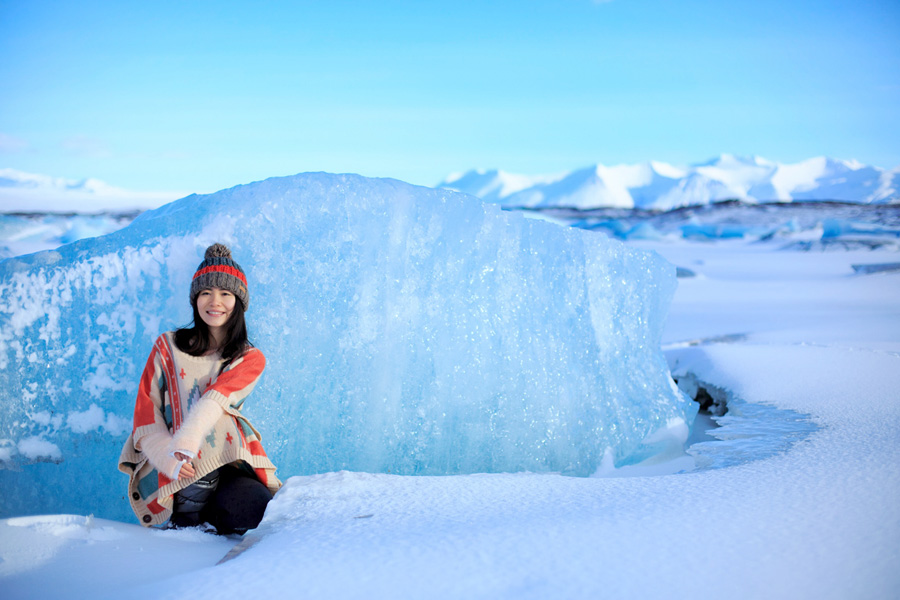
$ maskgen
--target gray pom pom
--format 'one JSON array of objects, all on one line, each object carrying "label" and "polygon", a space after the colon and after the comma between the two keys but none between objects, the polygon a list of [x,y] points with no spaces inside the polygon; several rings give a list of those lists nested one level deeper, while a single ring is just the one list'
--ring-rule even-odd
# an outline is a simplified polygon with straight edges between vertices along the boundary
[{"label": "gray pom pom", "polygon": [[231,259],[231,254],[230,249],[226,246],[219,243],[215,243],[207,248],[205,252],[205,259],[217,258],[218,257],[227,258]]}]

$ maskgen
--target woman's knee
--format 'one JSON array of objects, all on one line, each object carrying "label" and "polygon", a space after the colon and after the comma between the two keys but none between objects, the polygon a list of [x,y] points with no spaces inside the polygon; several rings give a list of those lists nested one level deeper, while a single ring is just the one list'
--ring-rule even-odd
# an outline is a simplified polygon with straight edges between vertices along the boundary
[{"label": "woman's knee", "polygon": [[213,502],[215,515],[213,524],[220,533],[243,533],[258,526],[263,517],[268,503],[273,497],[267,487],[254,477],[250,476],[240,476],[220,483]]}]

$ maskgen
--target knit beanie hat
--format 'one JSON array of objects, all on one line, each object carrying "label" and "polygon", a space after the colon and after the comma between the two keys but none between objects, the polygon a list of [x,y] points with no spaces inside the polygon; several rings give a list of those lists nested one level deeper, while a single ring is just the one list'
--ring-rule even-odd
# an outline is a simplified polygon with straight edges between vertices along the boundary
[{"label": "knit beanie hat", "polygon": [[214,287],[230,291],[241,300],[244,310],[248,310],[249,302],[249,295],[246,278],[242,269],[231,257],[231,253],[228,247],[222,244],[216,243],[206,248],[205,257],[194,274],[190,289],[190,299],[192,306],[202,290]]}]

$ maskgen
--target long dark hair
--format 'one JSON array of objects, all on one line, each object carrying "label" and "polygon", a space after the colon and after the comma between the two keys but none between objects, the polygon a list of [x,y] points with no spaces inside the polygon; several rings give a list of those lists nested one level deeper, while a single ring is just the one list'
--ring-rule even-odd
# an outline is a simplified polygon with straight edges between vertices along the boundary
[{"label": "long dark hair", "polygon": [[[237,297],[232,313],[225,325],[225,342],[220,348],[222,356],[225,360],[221,368],[220,373],[234,360],[238,358],[252,346],[248,339],[243,304]],[[193,322],[191,326],[177,329],[174,333],[174,341],[179,350],[193,356],[201,356],[209,352],[211,334],[208,326],[200,316],[196,299],[192,302],[193,314]]]}]

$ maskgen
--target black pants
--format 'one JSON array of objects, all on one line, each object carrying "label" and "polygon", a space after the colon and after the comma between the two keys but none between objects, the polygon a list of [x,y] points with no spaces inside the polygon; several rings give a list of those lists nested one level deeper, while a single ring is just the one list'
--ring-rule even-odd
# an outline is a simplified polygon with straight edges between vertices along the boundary
[{"label": "black pants", "polygon": [[205,522],[214,526],[219,534],[223,535],[233,533],[244,534],[247,530],[256,528],[262,519],[268,502],[273,498],[268,488],[258,480],[252,472],[232,465],[227,465],[208,474],[193,484],[175,494],[173,515],[169,521],[176,527],[192,527]]}]

